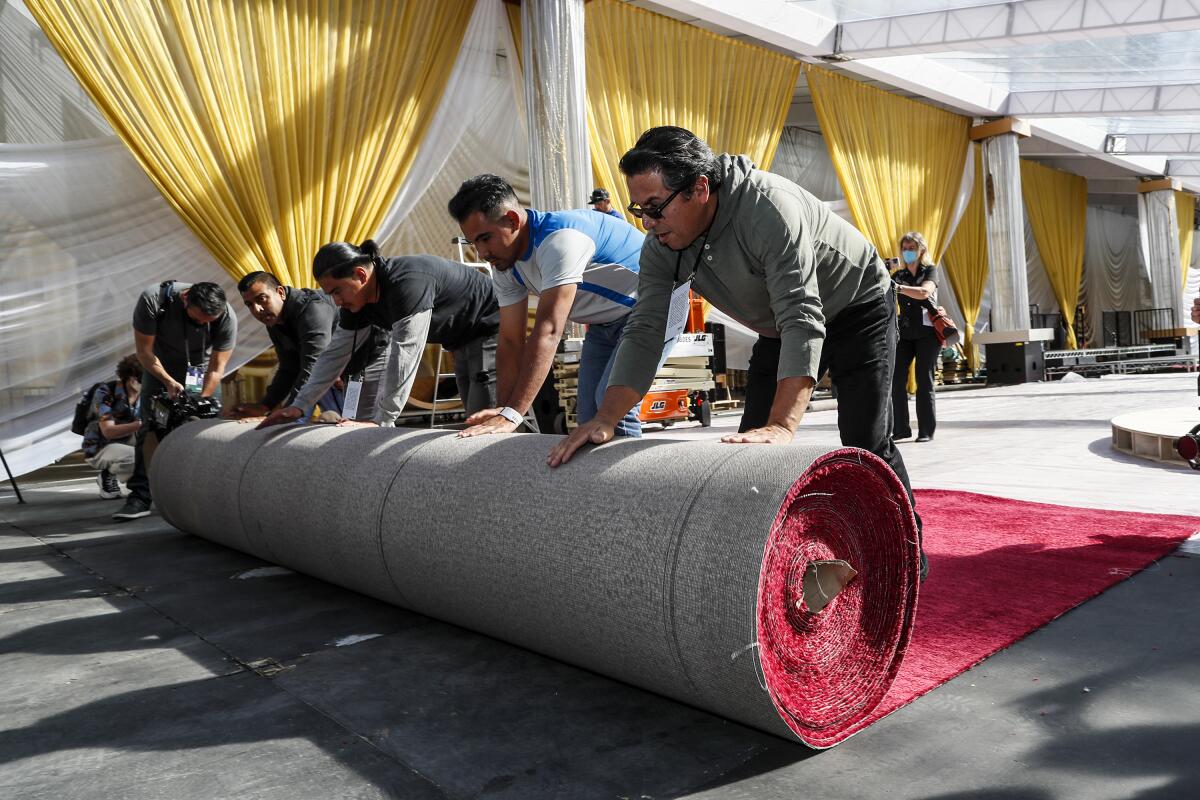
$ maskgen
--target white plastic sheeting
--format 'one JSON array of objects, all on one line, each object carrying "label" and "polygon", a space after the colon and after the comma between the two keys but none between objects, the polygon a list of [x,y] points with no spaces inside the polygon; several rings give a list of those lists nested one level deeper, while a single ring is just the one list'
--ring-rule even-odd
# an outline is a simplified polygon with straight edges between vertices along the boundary
[{"label": "white plastic sheeting", "polygon": [[[5,141],[28,143],[0,145],[0,361],[0,445],[16,475],[45,465],[79,447],[79,437],[68,432],[74,403],[84,387],[111,377],[118,359],[134,350],[130,321],[135,297],[146,287],[168,279],[221,283],[239,315],[239,338],[231,370],[270,346],[264,329],[244,311],[231,279],[173,212],[118,139],[24,8],[10,3],[0,5],[0,131]],[[481,97],[499,97],[511,107],[509,83],[495,84],[504,67],[497,59],[498,36],[508,34],[500,0],[480,0],[471,21],[460,58],[412,172],[393,203],[383,230],[405,252],[426,251],[449,255],[449,238],[440,227],[434,237],[428,224],[401,225],[423,196],[440,209],[442,227],[448,229],[444,197],[430,197],[428,187],[445,173],[443,166],[455,150]],[[481,158],[487,165],[510,163],[514,147],[524,148],[524,138],[514,139],[512,125],[499,125],[498,135],[487,140],[509,160]],[[520,170],[513,169],[513,180],[524,186]]]},{"label": "white plastic sheeting", "polygon": [[[424,237],[405,230],[402,224],[425,196],[436,179],[447,171],[447,162],[480,109],[493,109],[498,98],[511,106],[506,67],[497,56],[498,47],[508,36],[508,23],[500,0],[477,0],[458,58],[413,165],[401,186],[374,238],[384,253],[425,252],[446,255],[450,236]],[[500,137],[508,137],[508,132],[501,128]],[[410,250],[403,249],[402,244],[413,246]],[[445,204],[446,196],[442,201],[444,218]]]},{"label": "white plastic sheeting", "polygon": [[221,284],[239,313],[239,337],[231,368],[260,353],[269,343],[263,327],[248,315],[237,296],[235,284],[164,200],[119,140],[108,137],[96,140],[40,145],[0,145],[0,344],[0,445],[16,475],[43,466],[79,447],[80,438],[68,431],[74,404],[82,388],[112,377],[118,359],[134,350],[131,320],[136,297],[146,287],[171,278],[189,282],[212,281]]},{"label": "white plastic sheeting", "polygon": [[0,143],[46,143],[90,139],[113,134],[111,128],[44,35],[26,8],[17,0],[0,0]]},{"label": "white plastic sheeting", "polygon": [[823,136],[794,126],[787,126],[783,130],[770,171],[791,180],[823,201],[833,201],[844,200],[845,195],[838,178]]}]

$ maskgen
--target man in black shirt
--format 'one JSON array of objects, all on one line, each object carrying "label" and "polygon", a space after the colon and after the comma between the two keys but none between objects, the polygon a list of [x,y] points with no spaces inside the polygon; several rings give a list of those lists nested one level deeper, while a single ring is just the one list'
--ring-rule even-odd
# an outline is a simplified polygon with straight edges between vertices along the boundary
[{"label": "man in black shirt", "polygon": [[[320,291],[283,286],[271,273],[256,271],[242,278],[237,286],[251,315],[265,326],[276,352],[278,363],[277,371],[260,402],[239,404],[227,415],[231,417],[262,417],[282,403],[290,403],[306,382],[319,356],[329,345],[337,323],[337,311],[329,297]],[[361,337],[361,342],[340,381],[318,401],[322,409],[343,413],[343,383],[361,371],[365,376],[358,407],[361,416],[373,414],[379,380],[385,366],[389,334],[385,329],[374,328],[369,336]]]},{"label": "man in black shirt", "polygon": [[219,284],[205,282],[193,284],[168,281],[144,290],[135,305],[133,323],[137,357],[143,369],[140,410],[142,426],[137,432],[134,473],[127,484],[130,494],[123,508],[112,516],[121,522],[149,515],[152,503],[144,445],[153,411],[152,397],[164,388],[172,399],[187,390],[207,397],[219,394],[221,381],[237,338],[237,319]]},{"label": "man in black shirt", "polygon": [[355,345],[374,325],[392,331],[384,377],[374,418],[361,424],[394,425],[406,404],[426,342],[439,344],[452,352],[460,395],[468,414],[495,405],[495,338],[499,324],[499,309],[490,278],[478,271],[458,263],[425,254],[382,259],[375,243],[369,240],[358,246],[338,241],[321,247],[314,259],[313,276],[341,310],[334,338],[313,367],[309,379],[290,406],[273,411],[259,427],[284,423],[306,415],[348,362]]}]

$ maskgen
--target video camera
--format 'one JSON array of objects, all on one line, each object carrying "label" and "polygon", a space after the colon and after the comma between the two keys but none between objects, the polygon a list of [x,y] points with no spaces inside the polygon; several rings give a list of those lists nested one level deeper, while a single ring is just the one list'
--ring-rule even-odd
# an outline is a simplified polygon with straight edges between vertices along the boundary
[{"label": "video camera", "polygon": [[172,400],[165,389],[154,394],[150,399],[152,404],[151,409],[150,430],[156,432],[160,439],[181,425],[192,420],[213,418],[219,416],[221,409],[220,401],[213,397],[205,397],[185,391]]}]

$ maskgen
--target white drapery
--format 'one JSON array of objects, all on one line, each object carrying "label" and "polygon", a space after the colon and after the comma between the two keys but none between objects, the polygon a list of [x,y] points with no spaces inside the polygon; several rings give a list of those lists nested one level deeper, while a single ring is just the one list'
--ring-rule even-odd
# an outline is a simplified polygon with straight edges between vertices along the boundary
[{"label": "white drapery", "polygon": [[1132,311],[1150,307],[1151,299],[1149,281],[1139,236],[1139,223],[1136,218],[1099,207],[1088,207],[1084,270],[1084,296],[1091,318],[1091,328],[1088,346],[1101,347],[1103,334],[1101,323],[1103,311]]},{"label": "white drapery", "polygon": [[794,182],[823,201],[836,201],[846,199],[837,176],[824,139],[821,135],[793,126],[787,126],[783,130],[770,171]]},{"label": "white drapery", "polygon": [[1161,190],[1138,194],[1139,224],[1143,253],[1150,280],[1151,305],[1155,308],[1169,308],[1174,310],[1175,318],[1173,324],[1179,325],[1183,324],[1182,310],[1183,304],[1180,268],[1179,239],[1174,194],[1171,190]]},{"label": "white drapery", "polygon": [[[423,139],[417,156],[374,237],[384,254],[422,252],[447,255],[448,237],[438,236],[427,239],[414,231],[406,231],[403,223],[426,196],[435,180],[455,168],[447,162],[471,124],[485,109],[494,113],[498,99],[511,106],[508,70],[496,53],[509,36],[507,20],[500,0],[477,0],[459,55],[432,121]],[[449,194],[442,201],[444,215]]]},{"label": "white drapery", "polygon": [[16,475],[45,465],[78,448],[81,438],[68,432],[74,404],[83,388],[113,377],[117,360],[135,350],[130,319],[139,292],[168,278],[189,282],[211,281],[222,285],[239,315],[239,336],[231,369],[260,353],[269,343],[264,328],[245,312],[233,282],[160,195],[118,139],[107,137],[98,140],[40,145],[0,145],[0,343],[0,445]]},{"label": "white drapery", "polygon": [[528,139],[532,204],[543,211],[582,208],[591,190],[592,174],[586,115],[584,0],[524,0],[521,5],[522,64],[525,84],[526,121],[531,134]]}]

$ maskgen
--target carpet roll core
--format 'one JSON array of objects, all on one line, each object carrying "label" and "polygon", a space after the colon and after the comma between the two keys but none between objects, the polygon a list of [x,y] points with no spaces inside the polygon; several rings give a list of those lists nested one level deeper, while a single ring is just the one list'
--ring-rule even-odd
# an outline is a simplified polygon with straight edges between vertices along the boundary
[{"label": "carpet roll core", "polygon": [[544,465],[552,436],[514,435],[459,439],[451,432],[299,425],[262,431],[232,422],[204,421],[184,425],[166,438],[154,457],[150,476],[155,500],[167,521],[186,531],[424,614],[511,642],[813,747],[830,747],[861,729],[895,677],[912,629],[917,587],[918,553],[911,509],[902,486],[883,462],[860,450],[624,440],[583,451],[554,471]]}]

